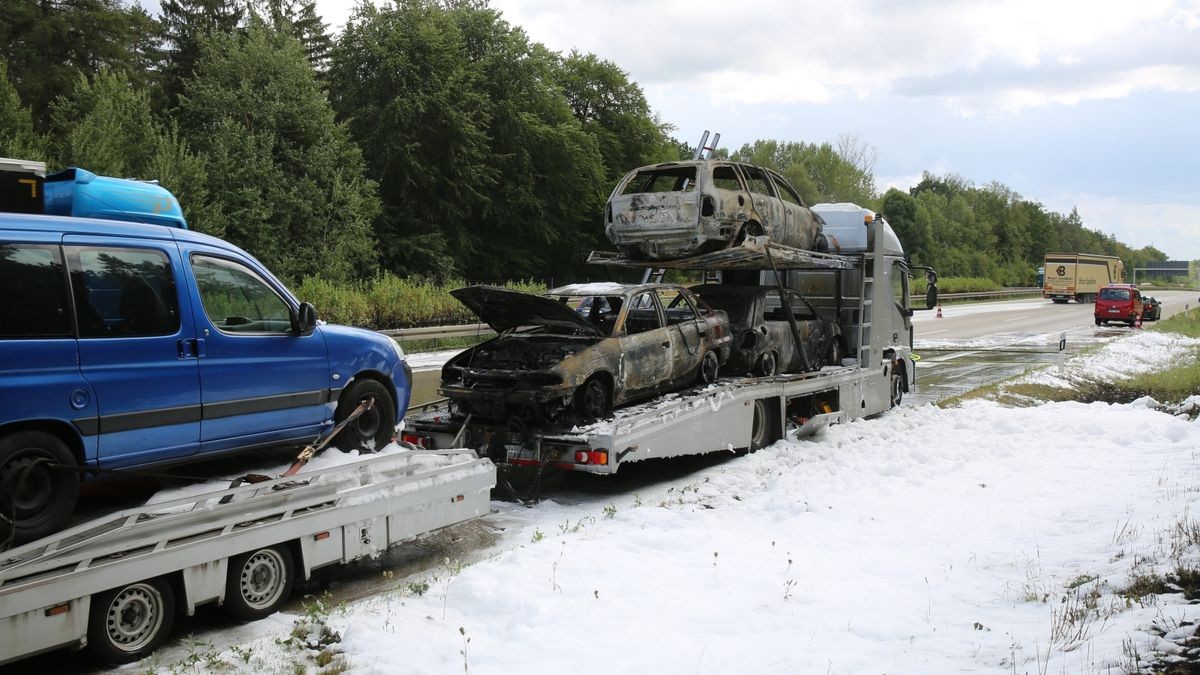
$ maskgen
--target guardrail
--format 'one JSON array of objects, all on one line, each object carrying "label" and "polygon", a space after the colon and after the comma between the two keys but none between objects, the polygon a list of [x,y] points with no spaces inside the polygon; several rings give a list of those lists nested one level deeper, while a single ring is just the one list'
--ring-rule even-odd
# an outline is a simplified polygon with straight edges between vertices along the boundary
[{"label": "guardrail", "polygon": [[[382,330],[378,332],[400,341],[423,339],[443,339],[459,337],[489,337],[496,334],[485,324],[465,324],[463,325],[441,326]],[[1019,295],[1040,294],[1041,288],[1018,288],[993,291],[940,294],[940,299],[947,300],[1014,296]],[[923,306],[924,295],[915,295],[911,297],[915,306]]]}]

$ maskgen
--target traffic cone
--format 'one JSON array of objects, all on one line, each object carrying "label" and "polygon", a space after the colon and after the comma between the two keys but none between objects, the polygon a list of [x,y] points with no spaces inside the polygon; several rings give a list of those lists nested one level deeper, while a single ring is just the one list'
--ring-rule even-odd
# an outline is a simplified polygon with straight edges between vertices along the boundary
[{"label": "traffic cone", "polygon": [[1141,329],[1142,327],[1142,315],[1138,313],[1135,324],[1135,329]]},{"label": "traffic cone", "polygon": [[940,303],[938,303],[937,309],[936,318],[943,318],[942,308]]}]

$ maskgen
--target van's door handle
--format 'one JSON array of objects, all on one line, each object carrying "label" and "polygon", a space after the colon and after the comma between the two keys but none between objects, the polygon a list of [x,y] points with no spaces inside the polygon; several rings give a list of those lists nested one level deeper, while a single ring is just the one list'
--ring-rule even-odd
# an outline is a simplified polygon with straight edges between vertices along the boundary
[{"label": "van's door handle", "polygon": [[194,346],[194,353],[197,358],[202,358],[206,356],[206,340],[203,338],[198,338],[193,340]]},{"label": "van's door handle", "polygon": [[179,358],[200,358],[206,356],[206,345],[204,339],[198,339],[192,338],[190,339],[179,339],[177,343]]},{"label": "van's door handle", "polygon": [[189,351],[189,347],[188,342],[190,340],[180,339],[177,341],[178,357],[181,358],[186,358],[190,356]]}]

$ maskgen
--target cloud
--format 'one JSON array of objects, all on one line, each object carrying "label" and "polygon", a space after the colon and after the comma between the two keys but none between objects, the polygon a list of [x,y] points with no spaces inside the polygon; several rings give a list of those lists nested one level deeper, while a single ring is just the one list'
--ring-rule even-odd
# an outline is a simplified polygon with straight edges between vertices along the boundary
[{"label": "cloud", "polygon": [[496,0],[492,3],[512,23],[524,27],[532,38],[560,51],[577,48],[616,62],[645,87],[671,87],[702,96],[717,105],[817,103],[882,95],[931,98],[964,115],[1009,113],[1030,107],[1124,97],[1136,91],[1200,91],[1200,11],[1198,3],[1063,0],[955,1],[894,3],[883,0],[845,0],[841,3],[777,0],[747,0],[719,5],[677,1],[596,3],[589,0]]},{"label": "cloud", "polygon": [[1119,240],[1134,248],[1153,246],[1175,260],[1200,260],[1200,202],[1194,203],[1168,202],[1148,203],[1117,197],[1082,194],[1060,196],[1045,201],[1045,205],[1056,212],[1069,213],[1072,207],[1077,207],[1085,227],[1114,235]]}]

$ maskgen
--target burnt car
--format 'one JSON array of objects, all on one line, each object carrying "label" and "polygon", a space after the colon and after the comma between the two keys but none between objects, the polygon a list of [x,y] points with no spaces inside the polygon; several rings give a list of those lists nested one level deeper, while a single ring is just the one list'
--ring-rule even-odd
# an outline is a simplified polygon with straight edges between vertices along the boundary
[{"label": "burnt car", "polygon": [[570,416],[581,421],[607,417],[614,407],[695,383],[713,382],[729,353],[730,336],[727,316],[698,302],[688,289],[670,284],[572,284],[538,295],[490,286],[470,286],[451,293],[499,335],[457,355],[443,365],[440,392],[451,400],[459,413],[501,421],[544,422]]},{"label": "burnt car", "polygon": [[777,287],[709,284],[691,288],[704,304],[727,313],[733,336],[731,354],[725,366],[727,372],[768,376],[778,373],[803,372],[806,364],[796,344],[786,312],[790,310],[799,331],[809,370],[818,370],[826,365],[840,365],[844,352],[841,330],[836,322],[820,317],[809,301],[795,291],[785,290],[787,309],[781,304]]},{"label": "burnt car", "polygon": [[1142,317],[1143,321],[1158,321],[1161,317],[1161,303],[1155,297],[1143,296],[1143,308]]},{"label": "burnt car", "polygon": [[810,210],[794,188],[777,173],[768,169],[742,163],[717,160],[694,160],[658,164],[639,168],[626,175],[617,185],[607,202],[605,214],[607,236],[623,255],[638,260],[670,260],[720,250],[741,244],[747,237],[765,235],[774,243],[821,252],[828,252],[828,243],[822,232],[823,222],[819,215]]}]

